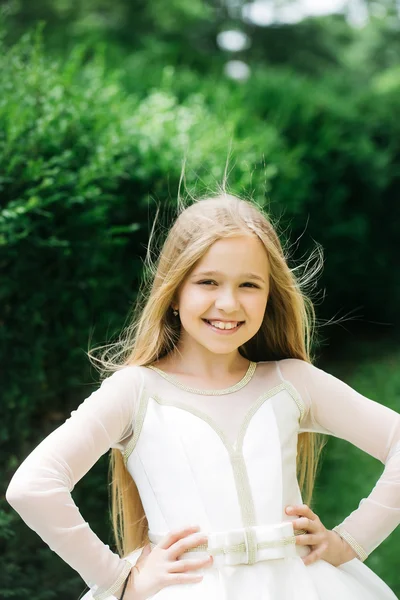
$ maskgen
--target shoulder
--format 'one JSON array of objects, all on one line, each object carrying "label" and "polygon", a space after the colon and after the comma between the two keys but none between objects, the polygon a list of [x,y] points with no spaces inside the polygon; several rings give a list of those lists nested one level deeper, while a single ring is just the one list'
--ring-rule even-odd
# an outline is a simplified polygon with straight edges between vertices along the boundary
[{"label": "shoulder", "polygon": [[101,389],[107,388],[109,390],[123,391],[129,394],[138,391],[142,388],[144,379],[143,370],[140,366],[132,365],[127,365],[120,368],[108,375],[101,381]]},{"label": "shoulder", "polygon": [[301,359],[290,358],[277,361],[277,365],[282,379],[290,381],[293,385],[301,391],[302,395],[305,394],[309,395],[312,389],[316,386],[322,383],[325,384],[329,381],[336,379],[324,370],[309,362]]},{"label": "shoulder", "polygon": [[309,362],[301,359],[293,358],[287,358],[276,362],[280,377],[289,387],[297,400],[302,406],[302,419],[309,411],[311,406],[310,387],[310,383],[313,377],[313,373],[316,368]]},{"label": "shoulder", "polygon": [[309,364],[308,362],[298,358],[287,358],[276,361],[279,366],[283,365],[289,367],[295,368],[299,368],[299,365],[304,365]]},{"label": "shoulder", "polygon": [[297,381],[311,375],[313,369],[317,369],[311,363],[297,358],[286,358],[281,360],[269,361],[259,361],[257,364],[257,370],[266,374],[275,372],[282,381]]},{"label": "shoulder", "polygon": [[289,376],[298,376],[302,374],[306,374],[309,370],[313,368],[313,365],[310,363],[301,359],[295,358],[288,358],[276,361],[277,367],[285,380]]}]

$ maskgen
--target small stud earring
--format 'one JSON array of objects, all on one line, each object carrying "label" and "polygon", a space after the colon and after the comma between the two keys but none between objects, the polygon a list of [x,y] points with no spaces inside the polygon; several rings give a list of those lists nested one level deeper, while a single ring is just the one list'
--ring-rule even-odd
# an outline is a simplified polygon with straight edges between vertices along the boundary
[{"label": "small stud earring", "polygon": [[178,316],[179,312],[177,311],[179,310],[173,309],[173,314],[175,317]]}]

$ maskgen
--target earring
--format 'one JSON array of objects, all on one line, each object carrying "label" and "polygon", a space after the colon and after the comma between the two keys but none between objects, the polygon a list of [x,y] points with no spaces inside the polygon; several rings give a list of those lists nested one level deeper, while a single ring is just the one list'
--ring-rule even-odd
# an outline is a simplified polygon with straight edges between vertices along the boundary
[{"label": "earring", "polygon": [[177,311],[179,310],[173,309],[173,314],[175,317],[178,316],[179,312]]}]

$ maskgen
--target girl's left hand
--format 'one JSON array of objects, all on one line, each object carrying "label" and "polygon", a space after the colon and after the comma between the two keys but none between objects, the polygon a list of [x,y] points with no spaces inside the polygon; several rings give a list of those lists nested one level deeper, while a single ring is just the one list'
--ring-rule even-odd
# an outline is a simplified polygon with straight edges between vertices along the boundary
[{"label": "girl's left hand", "polygon": [[302,558],[305,565],[309,565],[320,559],[324,560],[335,566],[338,566],[355,558],[357,554],[346,541],[339,536],[336,532],[326,529],[318,517],[308,506],[303,504],[285,508],[288,515],[299,516],[292,521],[295,530],[306,530],[307,534],[296,535],[296,544],[310,546],[311,552],[306,556]]}]

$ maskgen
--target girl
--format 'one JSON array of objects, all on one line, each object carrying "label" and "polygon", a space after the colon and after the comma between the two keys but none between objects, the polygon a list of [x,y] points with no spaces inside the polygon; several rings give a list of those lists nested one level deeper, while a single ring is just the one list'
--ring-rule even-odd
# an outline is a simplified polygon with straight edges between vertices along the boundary
[{"label": "girl", "polygon": [[[115,371],[67,420],[32,452],[15,474],[7,492],[8,501],[54,550],[77,571],[92,589],[84,598],[138,600],[321,600],[396,600],[392,590],[362,562],[398,526],[400,515],[400,415],[356,392],[344,383],[311,364],[309,346],[314,317],[312,306],[285,260],[278,236],[266,216],[252,203],[224,194],[196,202],[180,214],[163,246],[148,298],[111,365]],[[338,526],[329,531],[302,498],[302,488],[309,503],[320,448],[317,433],[330,434],[347,440],[380,460],[386,467],[369,496]],[[70,495],[75,483],[112,447],[114,525],[120,557],[103,544],[84,521]]]}]

